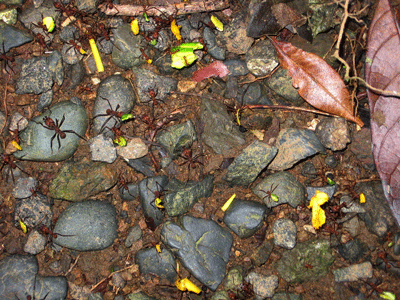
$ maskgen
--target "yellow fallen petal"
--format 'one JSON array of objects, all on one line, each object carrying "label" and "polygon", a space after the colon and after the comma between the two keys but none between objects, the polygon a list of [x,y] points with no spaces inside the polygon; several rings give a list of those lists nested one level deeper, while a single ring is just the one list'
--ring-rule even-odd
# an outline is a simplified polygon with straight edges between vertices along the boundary
[{"label": "yellow fallen petal", "polygon": [[20,220],[19,219],[19,223],[21,228],[24,233],[27,233],[27,228],[25,224]]},{"label": "yellow fallen petal", "polygon": [[139,27],[138,20],[135,18],[131,23],[131,29],[134,35],[138,35],[139,33]]},{"label": "yellow fallen petal", "polygon": [[221,208],[222,211],[226,211],[231,204],[234,199],[236,196],[236,194],[233,194],[226,202]]},{"label": "yellow fallen petal", "polygon": [[22,150],[22,149],[18,143],[14,140],[12,141],[11,142],[11,143],[16,149],[21,150]]},{"label": "yellow fallen petal", "polygon": [[314,205],[312,208],[312,224],[315,229],[319,229],[324,223],[325,225],[326,218],[325,211],[318,205]]},{"label": "yellow fallen petal", "polygon": [[360,193],[360,203],[365,203],[366,202],[366,198],[364,194],[362,193]]},{"label": "yellow fallen petal", "polygon": [[317,190],[315,195],[312,197],[309,205],[308,208],[312,208],[314,205],[315,204],[320,206],[327,202],[329,200],[329,196],[325,193],[318,190]]},{"label": "yellow fallen petal", "polygon": [[201,292],[201,289],[199,288],[187,278],[181,279],[178,278],[175,283],[176,286],[179,290],[184,291],[189,291],[198,294]]},{"label": "yellow fallen petal", "polygon": [[174,34],[178,41],[182,39],[182,37],[180,33],[180,30],[181,26],[179,26],[176,24],[176,20],[174,19],[171,23],[171,30],[173,34]]},{"label": "yellow fallen petal", "polygon": [[218,31],[223,31],[223,24],[216,16],[212,15],[210,19],[211,19],[211,21],[214,25]]},{"label": "yellow fallen petal", "polygon": [[161,244],[156,244],[155,249],[156,247],[157,252],[160,253],[162,252],[161,248]]},{"label": "yellow fallen petal", "polygon": [[98,72],[104,72],[104,68],[99,52],[94,39],[89,39],[89,44],[90,44],[93,55],[96,65]]},{"label": "yellow fallen petal", "polygon": [[156,198],[154,201],[156,206],[157,207],[161,209],[165,208],[164,207],[162,204],[162,200],[160,198]]}]

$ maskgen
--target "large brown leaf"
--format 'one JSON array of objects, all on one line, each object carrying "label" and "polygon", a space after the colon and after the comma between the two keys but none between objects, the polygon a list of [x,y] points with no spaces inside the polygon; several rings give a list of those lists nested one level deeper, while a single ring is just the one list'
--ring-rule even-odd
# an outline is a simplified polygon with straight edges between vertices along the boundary
[{"label": "large brown leaf", "polygon": [[[376,166],[381,178],[386,198],[399,226],[400,226],[400,99],[376,94],[368,89],[368,95],[371,114],[371,128],[374,158]],[[368,38],[368,48],[365,66],[366,80],[373,87],[388,91],[395,91],[400,92],[400,62],[399,58],[400,42],[399,26],[394,12],[388,0],[381,0],[378,4],[374,17],[369,29]]]},{"label": "large brown leaf", "polygon": [[356,123],[361,126],[365,125],[359,118],[354,116],[349,93],[339,74],[320,57],[315,54],[306,52],[296,47],[289,43],[271,39],[272,43],[276,48],[282,67],[288,71],[293,80],[293,87],[299,88],[298,92],[300,96],[313,106],[323,111],[340,116]]}]

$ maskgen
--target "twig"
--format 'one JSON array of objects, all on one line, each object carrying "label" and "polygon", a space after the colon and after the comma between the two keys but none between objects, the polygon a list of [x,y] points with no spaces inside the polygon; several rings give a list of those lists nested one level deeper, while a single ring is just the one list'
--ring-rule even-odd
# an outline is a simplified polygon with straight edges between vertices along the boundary
[{"label": "twig", "polygon": [[349,2],[351,0],[345,0],[344,4],[339,3],[344,9],[344,15],[341,23],[337,41],[335,48],[334,54],[332,56],[339,60],[344,66],[345,71],[344,80],[347,82],[351,80],[357,80],[364,84],[367,88],[380,95],[387,96],[396,97],[400,97],[400,93],[395,91],[389,91],[376,88],[367,83],[365,80],[357,76],[350,76],[350,67],[346,61],[340,57],[339,50],[340,52],[340,47],[344,33],[345,26],[348,18],[352,18],[357,21],[359,21],[355,16],[363,11],[366,7],[361,10],[355,14],[349,14],[348,10]]},{"label": "twig", "polygon": [[261,80],[265,79],[273,75],[280,67],[280,65],[278,66],[269,73],[268,74],[261,77],[258,77],[252,80],[248,81],[247,81],[240,83],[240,86],[243,86],[244,84],[248,84]]},{"label": "twig", "polygon": [[119,5],[115,4],[111,7],[106,3],[99,5],[98,9],[107,15],[114,15],[135,16],[142,15],[145,11],[148,16],[176,15],[182,15],[195,13],[209,11],[221,10],[229,7],[228,0],[204,0],[202,1],[183,2],[172,5],[162,6],[148,6],[132,5],[128,4],[124,5]]},{"label": "twig", "polygon": [[80,257],[80,253],[75,260],[75,261],[72,265],[65,273],[63,276],[66,276],[70,273],[77,263]]},{"label": "twig", "polygon": [[332,114],[324,112],[318,110],[310,109],[299,107],[290,106],[278,105],[247,105],[243,108],[254,109],[279,109],[286,110],[284,109],[291,110],[301,111],[305,112],[317,114],[329,116],[336,116],[337,118],[337,115]]},{"label": "twig", "polygon": [[117,273],[119,273],[129,269],[133,267],[137,267],[137,265],[133,264],[133,265],[123,268],[123,269],[112,272],[111,274],[104,278],[99,282],[93,286],[92,287],[90,290],[92,292],[95,288],[106,280],[107,280],[113,275]]}]

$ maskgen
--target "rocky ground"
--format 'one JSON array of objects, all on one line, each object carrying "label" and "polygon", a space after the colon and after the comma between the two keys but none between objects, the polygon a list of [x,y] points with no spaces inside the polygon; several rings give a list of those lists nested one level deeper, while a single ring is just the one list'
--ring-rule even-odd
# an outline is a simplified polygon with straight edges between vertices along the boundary
[{"label": "rocky ground", "polygon": [[[304,16],[312,10],[305,35],[289,33],[280,22],[265,23],[261,16],[271,15],[271,6],[248,1],[224,3],[218,11],[146,18],[142,13],[137,17],[141,34],[133,35],[131,27],[132,18],[98,13],[95,2],[75,0],[74,5],[50,1],[0,4],[0,13],[10,14],[8,26],[0,22],[1,59],[3,64],[0,91],[1,98],[2,158],[0,196],[0,299],[215,299],[377,299],[387,291],[400,297],[400,234],[388,206],[374,165],[371,147],[368,104],[362,87],[357,87],[358,112],[365,125],[362,129],[343,119],[298,110],[312,108],[300,98],[285,70],[278,68],[270,74],[279,63],[274,48],[264,34],[286,33],[286,39],[300,48],[317,53],[338,70],[340,66],[330,57],[342,11],[333,3],[317,9],[302,1],[289,2],[290,11]],[[349,22],[342,55],[350,62],[354,56],[358,73],[362,73],[366,29],[375,8],[370,5],[360,17],[364,23]],[[195,51],[197,62],[183,60],[181,69],[171,68],[172,47],[180,45],[169,26],[175,17],[184,42],[199,42],[206,47]],[[323,207],[327,222],[319,229],[313,228],[310,200],[318,191],[327,193],[329,200]],[[192,81],[193,71],[210,64],[214,60],[222,61],[230,71],[228,76]],[[89,37],[97,41],[105,71],[99,72],[88,42]],[[175,285],[175,280],[189,278],[198,288],[181,292]],[[56,26],[53,33],[43,32],[41,21],[44,16],[53,16]],[[222,32],[210,25],[211,16],[217,16],[225,26]],[[170,3],[138,3],[141,9],[150,12],[151,5],[172,5]],[[351,9],[359,10],[368,3],[352,3]],[[68,25],[61,25],[72,14],[77,20]],[[105,9],[114,9],[110,1],[103,2]],[[228,208],[223,207],[228,198],[234,200]],[[365,195],[366,203],[360,203],[360,194]],[[176,3],[173,12],[179,11],[181,3]],[[311,33],[315,36],[312,43],[308,42]],[[351,47],[350,41],[357,41],[357,46]],[[282,10],[289,16],[289,7]]]}]

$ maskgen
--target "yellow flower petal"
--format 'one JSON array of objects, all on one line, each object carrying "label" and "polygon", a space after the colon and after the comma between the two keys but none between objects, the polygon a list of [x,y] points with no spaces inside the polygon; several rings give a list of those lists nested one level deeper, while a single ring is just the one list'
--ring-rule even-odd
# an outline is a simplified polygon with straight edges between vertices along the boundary
[{"label": "yellow flower petal", "polygon": [[171,30],[173,34],[174,34],[178,41],[182,39],[182,37],[180,33],[180,30],[181,26],[179,26],[176,24],[176,20],[174,19],[171,23]]},{"label": "yellow flower petal", "polygon": [[365,203],[366,202],[366,198],[364,194],[362,193],[360,193],[360,203]]},{"label": "yellow flower petal", "polygon": [[315,229],[319,229],[326,221],[326,217],[325,212],[320,206],[327,202],[329,200],[329,196],[325,193],[317,190],[315,196],[312,197],[309,205],[308,208],[312,208],[312,224]]},{"label": "yellow flower petal", "polygon": [[181,279],[178,278],[175,283],[176,286],[179,290],[184,291],[189,291],[198,294],[201,292],[201,289],[199,288],[187,278]]}]

